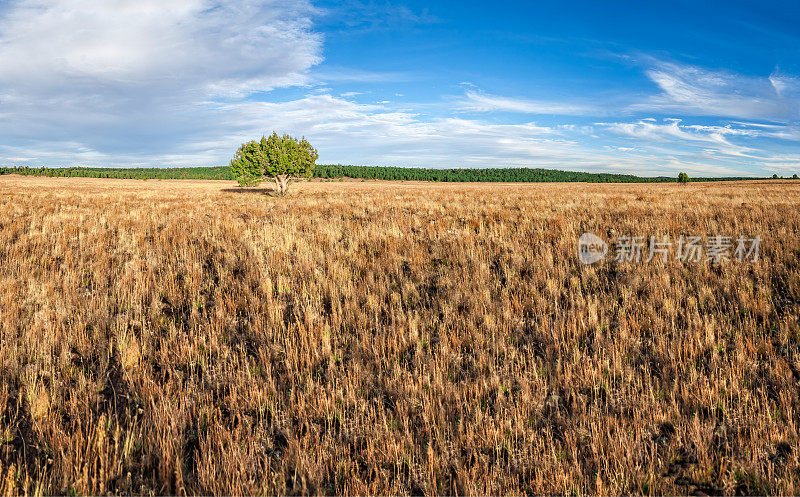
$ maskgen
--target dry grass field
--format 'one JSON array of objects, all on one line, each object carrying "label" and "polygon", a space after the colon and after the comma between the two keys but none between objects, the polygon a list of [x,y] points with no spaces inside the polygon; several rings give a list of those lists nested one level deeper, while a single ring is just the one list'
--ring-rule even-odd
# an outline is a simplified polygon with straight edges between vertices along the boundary
[{"label": "dry grass field", "polygon": [[[286,198],[268,197],[224,182],[58,179],[0,176],[0,494],[685,494],[799,494],[800,352],[800,182],[778,181],[676,185],[523,184],[299,183]],[[602,235],[762,235],[761,256],[757,262],[603,262],[585,267],[577,259],[577,239],[586,230]]]}]

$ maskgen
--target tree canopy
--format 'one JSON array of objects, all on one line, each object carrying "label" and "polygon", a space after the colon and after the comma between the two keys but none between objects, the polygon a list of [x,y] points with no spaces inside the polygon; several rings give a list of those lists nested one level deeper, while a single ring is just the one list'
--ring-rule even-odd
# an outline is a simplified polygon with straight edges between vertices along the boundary
[{"label": "tree canopy", "polygon": [[318,152],[304,137],[299,139],[286,135],[280,136],[274,132],[269,137],[263,136],[259,142],[255,140],[242,144],[235,154],[230,164],[231,171],[242,186],[255,184],[268,177],[275,181],[277,195],[284,195],[292,181],[301,177],[311,177],[314,171],[315,163],[318,157]]}]

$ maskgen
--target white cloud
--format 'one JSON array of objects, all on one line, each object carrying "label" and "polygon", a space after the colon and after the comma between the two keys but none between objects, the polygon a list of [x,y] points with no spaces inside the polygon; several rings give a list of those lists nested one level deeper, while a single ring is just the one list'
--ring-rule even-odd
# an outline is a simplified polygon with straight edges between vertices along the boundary
[{"label": "white cloud", "polygon": [[310,7],[303,2],[246,0],[215,2],[208,0],[186,0],[165,2],[158,0],[108,0],[101,2],[90,0],[23,0],[13,4],[5,13],[0,24],[0,84],[7,88],[53,93],[67,88],[96,94],[100,89],[124,89],[144,87],[148,92],[179,91],[183,89],[208,92],[246,92],[293,84],[304,80],[306,71],[319,60],[320,38],[311,33]]},{"label": "white cloud", "polygon": [[[253,92],[306,82],[308,70],[320,61],[321,38],[310,29],[313,10],[306,1],[286,0],[258,1],[162,0],[110,0],[99,2],[92,0],[19,0],[0,10],[0,132],[7,144],[45,138],[54,142],[79,142],[92,149],[121,151],[137,149],[146,154],[151,149],[169,149],[171,143],[183,141],[204,127],[200,119],[210,100],[238,98]],[[63,156],[71,157],[65,148]]]},{"label": "white cloud", "polygon": [[[241,140],[267,132],[278,122],[279,131],[310,137],[320,150],[322,162],[353,162],[353,156],[358,157],[358,163],[385,163],[395,161],[405,164],[454,165],[464,162],[474,163],[478,155],[483,160],[492,155],[492,160],[518,163],[526,157],[530,160],[537,149],[541,156],[553,151],[552,130],[529,123],[516,125],[494,125],[471,120],[448,118],[425,119],[417,113],[389,110],[381,105],[360,104],[328,95],[310,95],[301,99],[278,103],[266,102],[237,103],[220,106],[218,114],[224,128],[236,130],[233,135],[218,142],[219,147],[229,146],[230,139]],[[510,142],[525,142],[528,154],[510,153]]]},{"label": "white cloud", "polygon": [[787,156],[782,156],[772,157],[767,160],[764,169],[781,176],[789,176],[800,173],[800,155],[789,155]]},{"label": "white cloud", "polygon": [[732,143],[729,139],[730,136],[744,137],[757,137],[761,135],[760,131],[748,129],[733,128],[729,126],[683,125],[679,119],[666,119],[660,124],[651,120],[641,120],[637,122],[598,123],[598,125],[604,127],[613,133],[637,139],[643,143],[673,142],[681,145],[701,143],[710,152],[733,156],[749,156],[758,151],[753,148]]},{"label": "white cloud", "polygon": [[[308,137],[321,152],[320,162],[446,167],[532,166],[559,167],[569,169],[624,171],[648,160],[588,149],[563,135],[567,128],[539,126],[533,123],[501,124],[468,119],[440,117],[428,118],[413,112],[390,110],[381,105],[357,103],[327,94],[310,94],[303,98],[282,102],[264,102],[244,101],[217,103],[203,110],[202,118],[205,125],[181,143],[176,152],[134,150],[109,154],[77,142],[35,143],[38,159],[50,164],[65,156],[72,157],[71,163],[91,165],[189,165],[226,163],[235,147],[247,140],[275,130]],[[12,147],[0,147],[0,160],[23,156],[28,146]]]},{"label": "white cloud", "polygon": [[322,83],[391,83],[413,81],[419,79],[419,76],[408,72],[381,72],[335,66],[328,66],[324,69],[319,70],[314,73],[314,81]]},{"label": "white cloud", "polygon": [[760,119],[786,121],[800,118],[800,82],[796,79],[775,74],[768,77],[755,77],[655,60],[651,60],[652,67],[646,71],[647,76],[659,87],[662,93],[649,99],[645,102],[631,105],[629,109],[636,112],[643,111],[657,111],[676,112],[686,115],[705,115],[719,117],[731,117],[743,119]]},{"label": "white cloud", "polygon": [[465,92],[465,98],[458,104],[462,110],[481,112],[490,112],[501,111],[528,114],[584,115],[596,115],[605,113],[592,106],[559,102],[533,100],[520,98],[515,98],[492,95],[469,90]]},{"label": "white cloud", "polygon": [[649,151],[642,147],[605,148],[601,145],[583,143],[580,138],[593,130],[568,126],[543,126],[533,123],[499,124],[481,120],[447,117],[427,117],[418,113],[393,110],[374,104],[360,104],[330,95],[310,95],[303,98],[284,102],[254,102],[222,104],[211,118],[218,123],[217,128],[229,130],[228,135],[208,134],[198,144],[198,154],[228,157],[232,145],[271,131],[277,124],[277,131],[308,137],[321,152],[320,163],[342,163],[378,165],[448,167],[485,167],[520,166],[602,171],[655,175],[680,170],[713,172],[717,174],[747,174],[736,163],[721,164],[712,157],[682,154],[681,161],[663,159],[664,151]]}]

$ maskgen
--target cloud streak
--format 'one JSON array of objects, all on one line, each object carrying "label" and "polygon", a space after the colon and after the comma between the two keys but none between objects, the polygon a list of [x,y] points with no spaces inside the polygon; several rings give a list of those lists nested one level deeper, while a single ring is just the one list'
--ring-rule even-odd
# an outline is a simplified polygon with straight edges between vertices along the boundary
[{"label": "cloud streak", "polygon": [[636,112],[650,112],[654,111],[680,113],[684,115],[696,115],[745,119],[757,119],[787,122],[800,118],[800,83],[797,79],[780,75],[775,73],[767,77],[746,76],[724,71],[718,71],[692,66],[653,60],[650,68],[646,70],[646,75],[660,89],[661,93],[650,98],[645,102],[631,104],[629,110]]},{"label": "cloud streak", "polygon": [[595,106],[549,101],[545,101],[499,96],[468,90],[465,94],[465,98],[459,102],[460,110],[479,112],[507,112],[525,114],[574,115],[584,116],[605,114],[606,110],[601,110]]}]

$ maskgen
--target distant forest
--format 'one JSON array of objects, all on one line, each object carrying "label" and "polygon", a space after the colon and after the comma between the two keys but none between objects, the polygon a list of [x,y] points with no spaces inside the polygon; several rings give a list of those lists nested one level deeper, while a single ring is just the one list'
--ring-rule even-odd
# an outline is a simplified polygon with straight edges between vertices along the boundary
[{"label": "distant forest", "polygon": [[[375,180],[397,180],[447,182],[579,182],[602,183],[653,183],[677,181],[677,177],[644,177],[622,174],[576,172],[551,169],[529,168],[446,169],[337,165],[315,165],[314,178],[330,179],[347,178]],[[0,167],[0,174],[14,174],[53,177],[77,177],[135,179],[196,179],[235,180],[234,175],[227,166],[213,167],[137,168],[105,168],[71,167],[58,168]],[[754,179],[765,179],[749,177],[693,177],[692,181],[712,181]]]},{"label": "distant forest", "polygon": [[127,179],[202,179],[231,180],[235,179],[227,166],[217,167],[190,167],[160,168],[104,168],[74,167],[52,168],[43,167],[39,168],[19,167],[0,167],[0,174],[14,174],[53,177],[81,177]]}]

